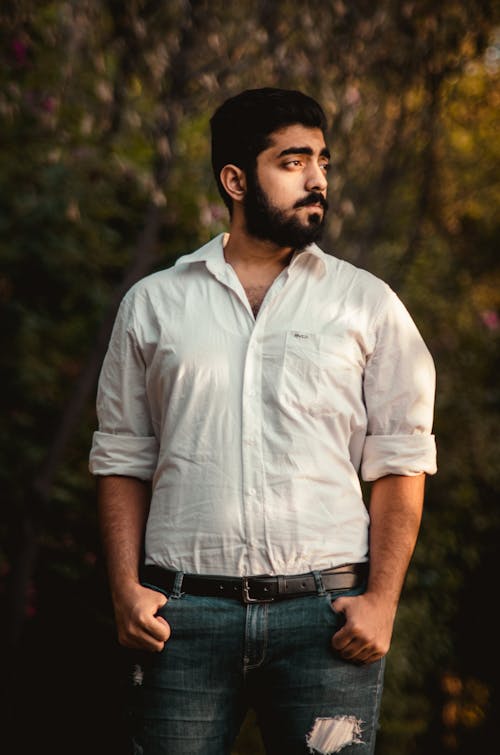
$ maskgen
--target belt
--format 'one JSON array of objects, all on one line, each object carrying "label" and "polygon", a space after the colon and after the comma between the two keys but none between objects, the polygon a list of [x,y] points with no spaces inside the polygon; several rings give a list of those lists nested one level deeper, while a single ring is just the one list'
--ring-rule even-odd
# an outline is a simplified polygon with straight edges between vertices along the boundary
[{"label": "belt", "polygon": [[[308,595],[317,594],[319,590],[314,574],[310,572],[305,574],[293,575],[233,577],[209,575],[182,574],[182,584],[178,586],[178,590],[192,595],[240,599],[243,603],[262,603]],[[368,572],[368,563],[357,563],[344,565],[319,572],[323,586],[326,591],[348,589],[356,587],[366,579]],[[170,593],[174,587],[177,573],[154,565],[142,566],[140,577],[143,583],[148,583]]]}]

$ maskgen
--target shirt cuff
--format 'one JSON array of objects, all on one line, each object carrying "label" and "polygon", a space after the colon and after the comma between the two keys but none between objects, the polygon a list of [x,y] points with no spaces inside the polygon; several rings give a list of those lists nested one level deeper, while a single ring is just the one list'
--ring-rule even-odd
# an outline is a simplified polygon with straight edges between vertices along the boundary
[{"label": "shirt cuff", "polygon": [[154,436],[143,437],[118,435],[98,431],[93,433],[93,441],[89,459],[89,471],[95,475],[122,475],[136,477],[143,480],[151,480],[156,467],[158,454],[158,442]]},{"label": "shirt cuff", "polygon": [[371,481],[390,474],[406,476],[414,476],[424,472],[431,475],[437,473],[435,436],[427,434],[415,434],[413,435],[367,436],[364,447],[361,469],[362,480]]}]

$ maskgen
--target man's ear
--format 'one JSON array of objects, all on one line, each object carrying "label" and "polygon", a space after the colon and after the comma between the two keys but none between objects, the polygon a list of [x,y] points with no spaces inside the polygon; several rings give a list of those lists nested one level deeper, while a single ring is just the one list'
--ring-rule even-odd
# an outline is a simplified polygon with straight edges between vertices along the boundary
[{"label": "man's ear", "polygon": [[220,173],[220,180],[225,190],[234,202],[241,202],[244,198],[246,191],[246,176],[244,171],[240,168],[232,164],[227,164],[222,169]]}]

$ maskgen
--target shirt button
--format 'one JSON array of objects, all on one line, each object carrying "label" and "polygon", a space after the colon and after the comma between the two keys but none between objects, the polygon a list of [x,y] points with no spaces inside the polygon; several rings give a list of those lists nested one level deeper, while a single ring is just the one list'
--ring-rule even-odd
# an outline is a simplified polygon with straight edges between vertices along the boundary
[{"label": "shirt button", "polygon": [[248,491],[249,495],[251,496],[255,496],[257,491],[256,490],[255,488],[250,488]]},{"label": "shirt button", "polygon": [[256,394],[256,390],[254,389],[249,389],[247,395],[251,397],[255,396]]}]

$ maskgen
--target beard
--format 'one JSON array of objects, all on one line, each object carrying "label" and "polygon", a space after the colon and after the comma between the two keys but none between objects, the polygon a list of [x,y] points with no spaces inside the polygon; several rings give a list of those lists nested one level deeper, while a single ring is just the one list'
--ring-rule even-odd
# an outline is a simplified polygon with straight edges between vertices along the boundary
[{"label": "beard", "polygon": [[258,239],[271,242],[282,248],[290,247],[299,252],[310,244],[319,240],[323,234],[326,213],[328,205],[322,194],[313,192],[294,204],[294,208],[305,207],[314,203],[319,203],[323,209],[323,213],[316,208],[311,208],[311,212],[305,221],[301,221],[296,215],[289,216],[283,211],[272,204],[261,187],[256,176],[247,171],[247,192],[245,197],[244,210],[247,230],[250,235]]}]

